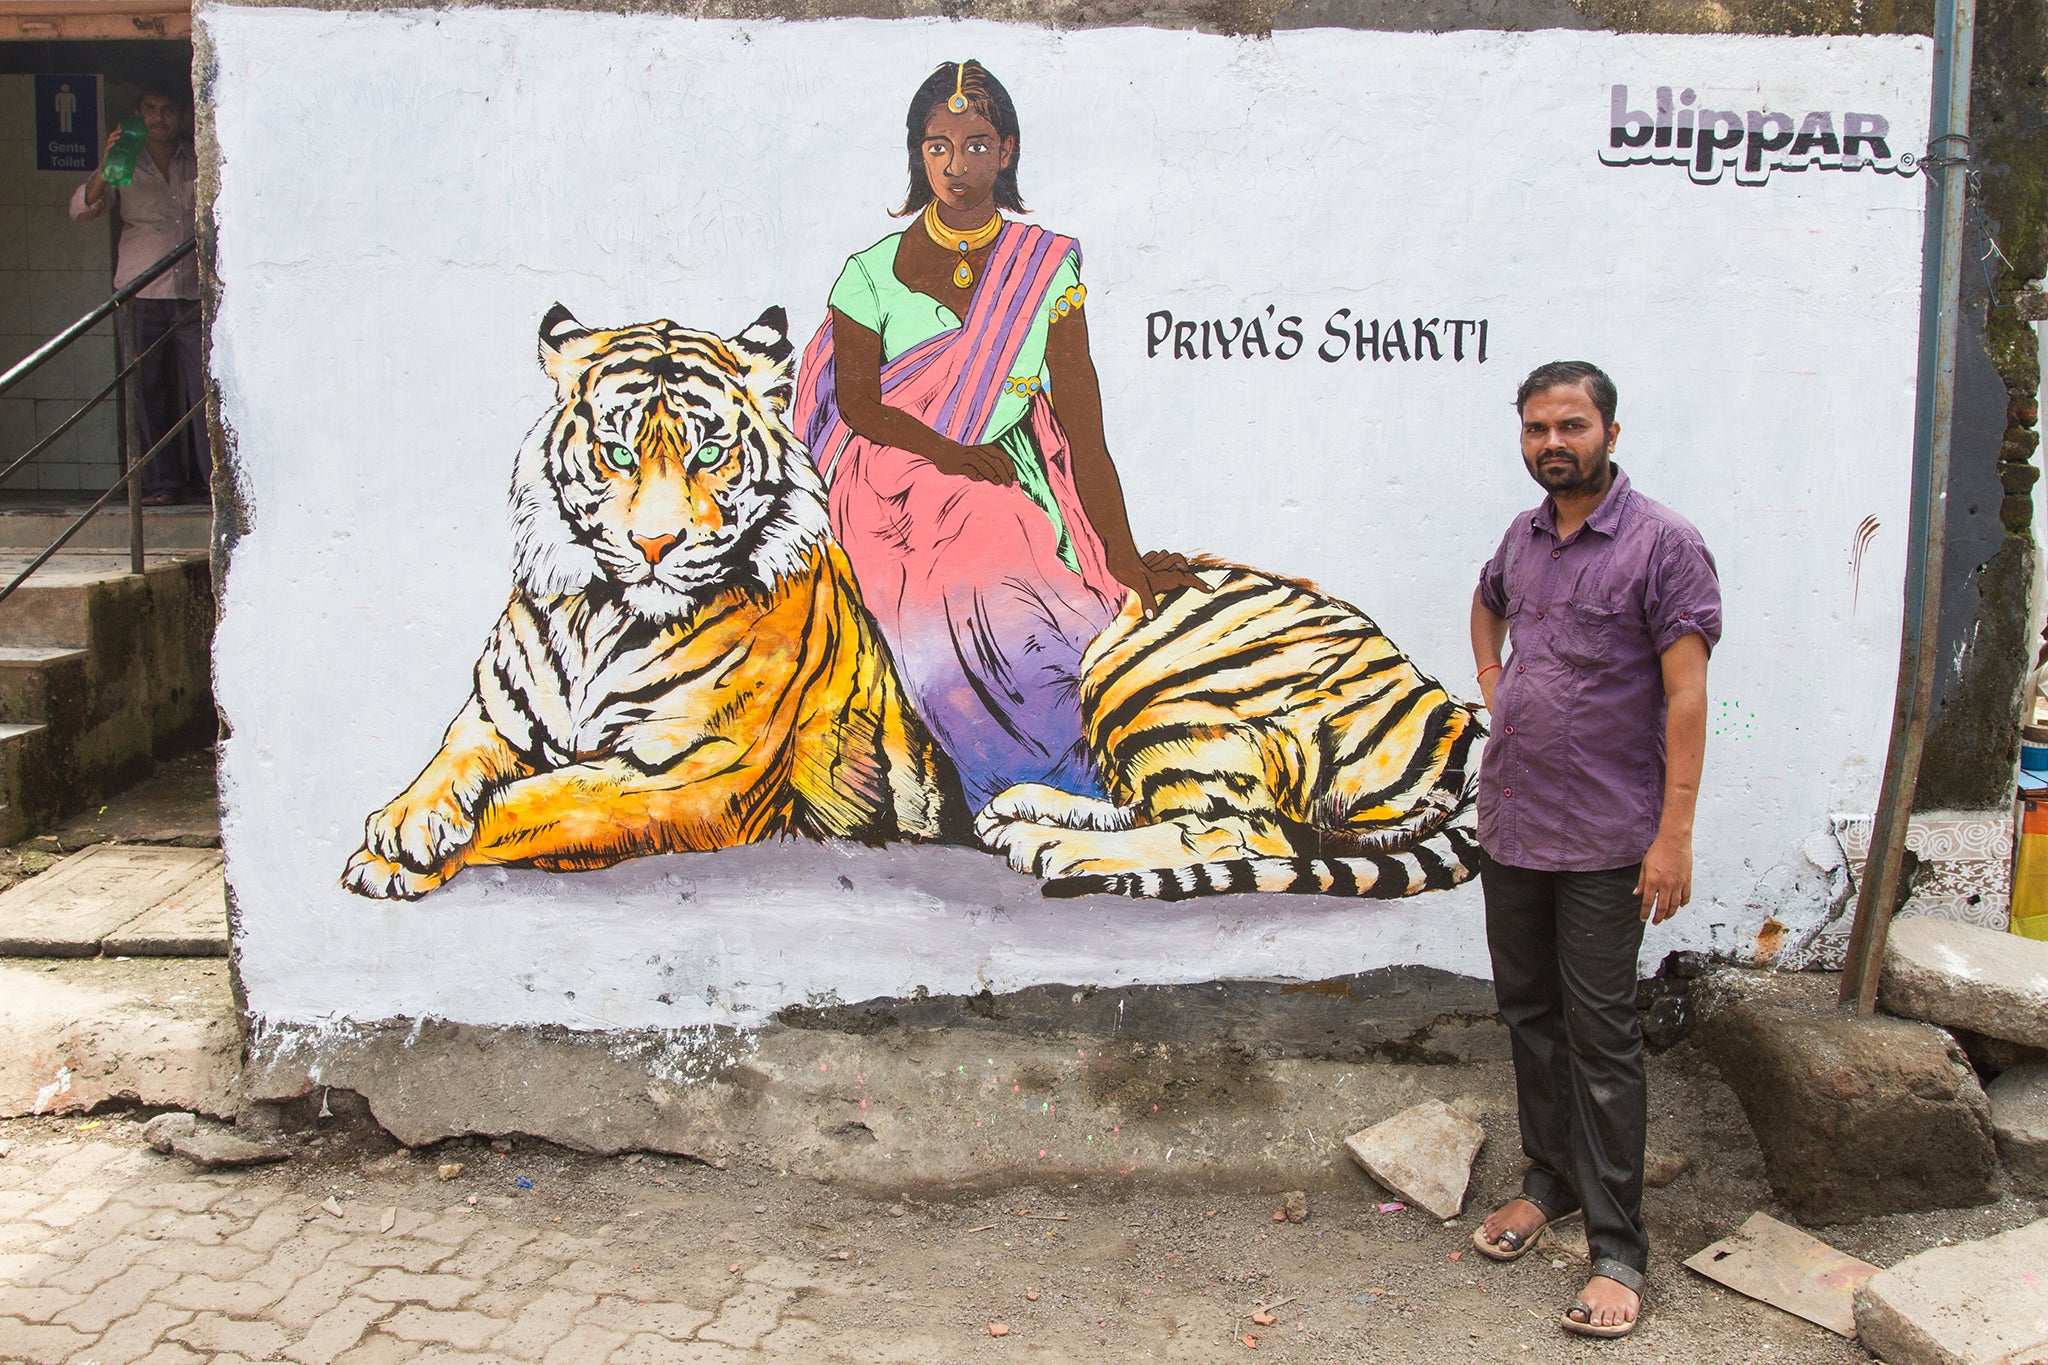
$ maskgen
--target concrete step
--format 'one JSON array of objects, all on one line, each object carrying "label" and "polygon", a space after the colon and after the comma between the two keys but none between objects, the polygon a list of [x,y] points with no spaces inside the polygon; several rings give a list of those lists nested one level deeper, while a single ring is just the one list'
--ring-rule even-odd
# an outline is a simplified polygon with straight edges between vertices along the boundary
[{"label": "concrete step", "polygon": [[39,777],[47,768],[49,732],[45,725],[29,723],[0,723],[0,845],[9,845],[34,832],[53,814]]},{"label": "concrete step", "polygon": [[[76,507],[0,506],[0,554],[9,551],[37,553],[55,541],[91,503],[83,499]],[[206,550],[210,544],[212,518],[210,505],[185,505],[143,509],[145,551]],[[99,511],[66,545],[67,550],[127,550],[131,540],[126,502]]]},{"label": "concrete step", "polygon": [[215,850],[100,843],[68,857],[49,870],[0,893],[0,956],[57,958],[98,957],[106,940],[116,940],[109,955],[154,956],[225,956],[227,927],[221,853]]},{"label": "concrete step", "polygon": [[58,646],[0,646],[0,722],[49,722],[64,698],[75,696],[86,686],[86,671],[90,656],[88,650]]},{"label": "concrete step", "polygon": [[[92,604],[95,596],[122,589],[124,580],[132,579],[129,557],[123,552],[64,550],[43,565],[0,605],[0,646],[91,648]],[[154,553],[145,558],[146,576],[175,571],[190,561],[205,557],[197,551]],[[0,548],[0,587],[12,581],[34,559],[34,554]]]},{"label": "concrete step", "polygon": [[[0,722],[48,727],[32,738],[33,758],[11,757],[0,768],[0,845],[17,841],[146,776],[156,761],[207,743],[217,731],[210,689],[210,652],[214,608],[209,562],[197,551],[152,554],[143,574],[132,574],[125,553],[65,551],[50,559],[0,605]],[[34,556],[0,549],[0,586],[12,581]]]}]

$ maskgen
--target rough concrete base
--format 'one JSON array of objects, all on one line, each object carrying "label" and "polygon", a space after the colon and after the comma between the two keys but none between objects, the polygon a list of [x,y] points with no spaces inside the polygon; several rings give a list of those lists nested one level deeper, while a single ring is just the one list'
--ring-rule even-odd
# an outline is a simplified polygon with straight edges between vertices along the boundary
[{"label": "rough concrete base", "polygon": [[113,1100],[177,1108],[213,1115],[235,1113],[241,1044],[226,964],[217,960],[104,960],[0,965],[0,1031],[9,1041],[0,1051],[0,1117],[85,1111]]},{"label": "rough concrete base", "polygon": [[465,1134],[521,1134],[600,1154],[642,1149],[723,1164],[741,1156],[807,1176],[889,1191],[915,1184],[970,1188],[1028,1173],[1037,1181],[1129,1177],[1168,1182],[1324,1187],[1360,1179],[1338,1147],[1341,1136],[1429,1098],[1449,1099],[1510,1124],[1513,1104],[1508,1068],[1265,1058],[1231,1042],[1157,1042],[1128,1038],[1066,1040],[971,1023],[931,1030],[888,1027],[864,1034],[774,1026],[752,1035],[590,1035],[555,1029],[510,1030],[399,1022],[347,1031],[264,1031],[253,1040],[246,1092],[254,1103],[277,1104],[330,1087],[360,1093],[378,1123],[409,1146]]},{"label": "rough concrete base", "polygon": [[1703,978],[1694,996],[1700,1019],[1697,1038],[1741,1102],[1764,1155],[1771,1188],[1804,1223],[1826,1224],[1881,1214],[1987,1203],[1998,1197],[1998,1171],[1988,1102],[1966,1058],[1948,1034],[1928,1025],[1883,1017],[1860,1018],[1836,1008],[1837,977],[1819,974],[1777,974],[1724,970]]},{"label": "rough concrete base", "polygon": [[1863,1344],[1889,1365],[2012,1365],[2041,1358],[2048,1343],[2048,1276],[2039,1272],[2048,1262],[2048,1219],[1988,1239],[1924,1251],[1873,1277],[1855,1296],[1856,1325]]},{"label": "rough concrete base", "polygon": [[1919,916],[1894,921],[1887,938],[1880,993],[1882,1007],[1895,1015],[1963,1029],[2028,1047],[2048,1047],[2048,944],[1972,925]]},{"label": "rough concrete base", "polygon": [[2048,1195],[2048,1062],[2031,1062],[2007,1070],[1987,1087],[1996,1144],[2013,1194]]}]

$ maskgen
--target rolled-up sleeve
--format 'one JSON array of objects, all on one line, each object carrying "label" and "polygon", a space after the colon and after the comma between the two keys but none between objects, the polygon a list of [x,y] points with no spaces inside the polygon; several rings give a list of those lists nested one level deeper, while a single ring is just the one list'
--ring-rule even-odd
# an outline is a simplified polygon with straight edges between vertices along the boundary
[{"label": "rolled-up sleeve", "polygon": [[1656,653],[1661,655],[1687,633],[1698,633],[1711,651],[1721,638],[1722,608],[1716,567],[1712,556],[1698,535],[1675,530],[1668,533],[1652,561],[1644,598],[1645,615]]},{"label": "rolled-up sleeve", "polygon": [[1510,557],[1509,542],[1515,535],[1527,533],[1522,524],[1522,519],[1518,518],[1515,524],[1510,527],[1493,556],[1481,570],[1478,582],[1478,594],[1481,605],[1498,616],[1506,617],[1508,613],[1505,586],[1505,574]]},{"label": "rolled-up sleeve", "polygon": [[69,217],[75,222],[87,222],[102,216],[113,201],[115,192],[111,186],[104,191],[98,204],[94,205],[87,201],[87,190],[91,182],[89,177],[75,189],[68,206]]}]

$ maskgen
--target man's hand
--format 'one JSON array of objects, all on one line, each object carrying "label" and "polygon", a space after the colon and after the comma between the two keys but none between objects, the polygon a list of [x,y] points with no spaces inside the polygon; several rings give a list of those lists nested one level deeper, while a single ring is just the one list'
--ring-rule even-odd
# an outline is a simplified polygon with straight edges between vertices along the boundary
[{"label": "man's hand", "polygon": [[1646,923],[1660,924],[1671,917],[1690,900],[1693,855],[1690,837],[1660,833],[1644,857],[1635,891],[1641,898],[1640,919]]},{"label": "man's hand", "polygon": [[998,485],[1013,485],[1016,481],[1014,463],[1008,453],[996,445],[967,446],[956,444],[942,456],[932,458],[932,464],[945,473]]}]

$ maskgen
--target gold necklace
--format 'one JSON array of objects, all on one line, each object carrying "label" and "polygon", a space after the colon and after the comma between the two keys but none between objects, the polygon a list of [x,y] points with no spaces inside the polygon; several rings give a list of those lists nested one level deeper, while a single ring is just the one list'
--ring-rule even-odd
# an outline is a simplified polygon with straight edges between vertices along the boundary
[{"label": "gold necklace", "polygon": [[952,275],[955,286],[961,289],[971,288],[976,277],[968,261],[969,254],[986,246],[993,241],[1003,225],[1001,213],[992,213],[991,218],[982,226],[969,232],[957,231],[946,225],[939,216],[936,200],[928,202],[922,217],[924,227],[931,240],[944,249],[958,251],[959,257]]}]

